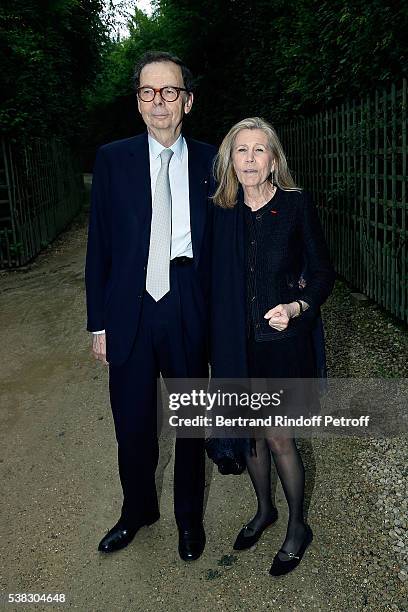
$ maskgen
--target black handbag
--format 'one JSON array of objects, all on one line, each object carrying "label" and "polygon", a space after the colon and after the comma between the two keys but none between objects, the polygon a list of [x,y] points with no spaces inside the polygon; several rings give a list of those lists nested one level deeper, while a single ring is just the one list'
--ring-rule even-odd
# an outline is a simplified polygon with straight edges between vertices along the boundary
[{"label": "black handbag", "polygon": [[250,440],[242,438],[222,438],[210,437],[205,442],[205,446],[208,457],[216,464],[220,473],[224,475],[232,474],[233,475],[238,475],[244,472],[246,465],[245,456],[250,447]]}]

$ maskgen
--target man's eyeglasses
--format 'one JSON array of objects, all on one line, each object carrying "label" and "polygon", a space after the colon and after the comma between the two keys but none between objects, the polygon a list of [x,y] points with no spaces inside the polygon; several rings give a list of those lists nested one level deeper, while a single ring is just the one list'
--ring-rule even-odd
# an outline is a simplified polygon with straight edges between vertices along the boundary
[{"label": "man's eyeglasses", "polygon": [[167,86],[157,89],[149,87],[139,87],[137,90],[137,94],[140,99],[145,102],[149,102],[153,101],[155,96],[158,91],[161,97],[164,101],[170,102],[174,102],[179,96],[181,91],[188,91],[184,88]]}]

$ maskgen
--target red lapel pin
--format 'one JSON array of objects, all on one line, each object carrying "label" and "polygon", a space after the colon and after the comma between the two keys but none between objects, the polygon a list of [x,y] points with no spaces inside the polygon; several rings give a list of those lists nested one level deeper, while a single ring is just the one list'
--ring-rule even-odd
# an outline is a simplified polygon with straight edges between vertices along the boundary
[{"label": "red lapel pin", "polygon": [[271,210],[271,214],[278,214],[278,211],[274,210]]}]

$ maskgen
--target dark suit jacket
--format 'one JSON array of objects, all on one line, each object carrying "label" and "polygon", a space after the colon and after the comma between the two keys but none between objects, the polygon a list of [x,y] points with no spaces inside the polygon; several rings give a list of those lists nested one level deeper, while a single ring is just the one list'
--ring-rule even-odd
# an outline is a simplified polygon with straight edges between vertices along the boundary
[{"label": "dark suit jacket", "polygon": [[[261,266],[257,273],[258,328],[254,330],[255,338],[260,341],[280,339],[308,331],[315,333],[321,306],[332,290],[335,278],[317,213],[309,196],[304,192],[286,192],[279,190],[279,198],[274,199],[273,213],[268,220],[268,228],[264,235],[266,243],[256,247],[262,250]],[[241,190],[237,205],[232,209],[216,208],[214,215],[212,284],[213,282],[211,351],[212,375],[218,378],[248,376],[246,358],[246,271],[244,203]],[[311,306],[299,317],[291,320],[286,330],[280,332],[271,328],[263,316],[269,309],[280,303],[288,303],[301,298]],[[307,284],[303,290],[299,288],[298,283],[301,273],[306,271]],[[319,342],[323,342],[320,329],[318,336]]]},{"label": "dark suit jacket", "polygon": [[[97,153],[94,169],[92,189],[92,198],[85,274],[88,318],[87,327],[89,331],[107,330],[107,359],[111,365],[119,365],[125,361],[129,354],[137,332],[144,289],[150,239],[151,213],[152,209],[148,138],[147,133],[101,146]],[[208,298],[210,287],[210,250],[213,204],[208,198],[212,184],[212,161],[216,151],[212,146],[186,138],[188,150],[190,212],[194,265],[199,276],[204,298]]]}]

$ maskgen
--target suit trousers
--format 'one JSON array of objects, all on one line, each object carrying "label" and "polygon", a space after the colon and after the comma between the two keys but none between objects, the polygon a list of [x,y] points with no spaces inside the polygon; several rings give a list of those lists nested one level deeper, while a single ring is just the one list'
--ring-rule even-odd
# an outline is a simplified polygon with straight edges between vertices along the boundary
[{"label": "suit trousers", "polygon": [[[109,366],[109,389],[117,442],[119,473],[123,491],[122,518],[130,524],[143,523],[159,512],[155,476],[159,456],[158,433],[158,391],[158,380],[160,372],[166,383],[166,378],[208,378],[207,339],[208,311],[193,264],[181,265],[170,263],[170,291],[156,303],[148,293],[144,293],[138,330],[132,350],[126,362],[119,366]],[[202,520],[205,471],[204,439],[176,438],[174,473],[174,510],[178,528],[189,528]]]}]

